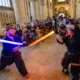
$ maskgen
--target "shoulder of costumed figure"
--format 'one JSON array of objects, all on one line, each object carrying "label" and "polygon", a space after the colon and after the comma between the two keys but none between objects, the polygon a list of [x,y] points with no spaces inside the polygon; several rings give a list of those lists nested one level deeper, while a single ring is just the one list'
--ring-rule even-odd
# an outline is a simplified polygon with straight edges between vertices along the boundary
[{"label": "shoulder of costumed figure", "polygon": [[67,30],[68,28],[74,30],[76,28],[74,27],[76,26],[72,25],[68,24],[70,25],[66,25]]}]

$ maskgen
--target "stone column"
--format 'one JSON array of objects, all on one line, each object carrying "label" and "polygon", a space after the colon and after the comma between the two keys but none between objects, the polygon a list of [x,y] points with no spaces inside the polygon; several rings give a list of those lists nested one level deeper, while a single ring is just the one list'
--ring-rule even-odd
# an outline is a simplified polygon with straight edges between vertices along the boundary
[{"label": "stone column", "polygon": [[72,18],[76,17],[75,16],[75,0],[70,0],[69,3],[70,8],[69,9],[71,10],[69,10]]},{"label": "stone column", "polygon": [[40,20],[40,5],[39,0],[37,0],[35,3],[35,11],[36,19]]},{"label": "stone column", "polygon": [[76,3],[76,18],[79,18],[80,16],[80,0],[77,0]]},{"label": "stone column", "polygon": [[76,18],[76,0],[74,0],[74,18]]},{"label": "stone column", "polygon": [[50,19],[53,15],[53,0],[47,0],[47,8],[48,16]]},{"label": "stone column", "polygon": [[45,0],[40,0],[40,16],[41,20],[45,20],[45,17],[47,13],[45,10]]},{"label": "stone column", "polygon": [[30,4],[31,16],[29,17],[32,17],[32,20],[36,20],[35,8],[35,0],[31,0],[30,3]]},{"label": "stone column", "polygon": [[49,0],[49,13],[50,11],[49,17],[52,18],[53,14],[53,6],[52,8],[53,3],[52,0]]},{"label": "stone column", "polygon": [[49,11],[49,0],[47,0],[47,4],[48,12],[48,17],[50,17],[49,14],[50,16]]},{"label": "stone column", "polygon": [[28,0],[12,0],[13,2],[13,6],[15,14],[16,19],[16,23],[23,24],[26,22],[29,22],[29,16],[28,18],[29,14],[29,10],[28,9],[29,4],[28,2],[27,4]]},{"label": "stone column", "polygon": [[25,6],[25,11],[27,23],[30,22],[30,5],[28,4],[30,4],[29,0],[24,0]]},{"label": "stone column", "polygon": [[53,12],[53,16],[55,16],[55,2],[56,1],[52,0],[52,6]]},{"label": "stone column", "polygon": [[17,2],[17,0],[12,0],[12,3],[15,15],[16,23],[19,23],[19,12]]},{"label": "stone column", "polygon": [[40,21],[40,0],[37,1],[38,5],[37,3],[38,7],[37,5],[38,9],[38,18]]}]

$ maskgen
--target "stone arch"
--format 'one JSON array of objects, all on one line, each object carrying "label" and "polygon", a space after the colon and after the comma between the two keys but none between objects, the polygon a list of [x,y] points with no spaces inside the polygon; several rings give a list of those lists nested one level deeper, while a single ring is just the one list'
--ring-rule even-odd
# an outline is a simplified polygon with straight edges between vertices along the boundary
[{"label": "stone arch", "polygon": [[65,11],[66,11],[64,7],[61,7],[58,9],[58,13],[65,13]]},{"label": "stone arch", "polygon": [[66,11],[64,7],[60,7],[58,10],[58,16],[61,16],[61,14],[64,18],[66,15]]}]

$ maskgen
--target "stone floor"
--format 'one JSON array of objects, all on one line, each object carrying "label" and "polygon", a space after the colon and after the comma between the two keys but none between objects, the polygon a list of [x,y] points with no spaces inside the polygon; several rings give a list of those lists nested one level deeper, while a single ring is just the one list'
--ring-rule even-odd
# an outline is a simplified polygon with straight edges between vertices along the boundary
[{"label": "stone floor", "polygon": [[[24,59],[27,70],[29,71],[30,77],[28,80],[71,80],[71,76],[64,75],[61,71],[62,68],[60,64],[61,62],[62,56],[63,58],[64,53],[66,50],[65,46],[63,45],[61,45],[56,42],[55,35],[52,36],[39,44],[33,47],[26,47],[21,49],[23,59]],[[12,64],[11,66],[6,67],[6,69],[2,71],[0,71],[0,80],[23,80],[23,78],[19,73],[15,65],[16,64]],[[2,47],[0,44],[0,52]]]}]

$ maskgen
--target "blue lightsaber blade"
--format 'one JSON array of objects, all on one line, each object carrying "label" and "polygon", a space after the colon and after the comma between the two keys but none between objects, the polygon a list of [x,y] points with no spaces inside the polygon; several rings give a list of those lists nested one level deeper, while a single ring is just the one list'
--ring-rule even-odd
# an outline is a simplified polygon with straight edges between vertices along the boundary
[{"label": "blue lightsaber blade", "polygon": [[0,38],[0,42],[12,44],[17,45],[23,45],[23,43],[14,42],[1,39]]}]

